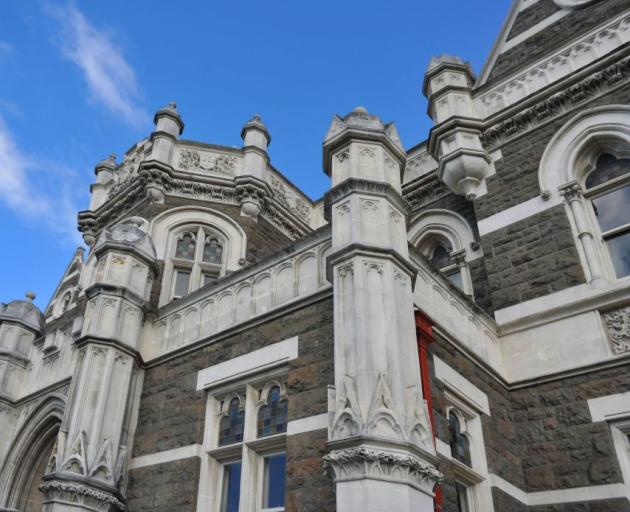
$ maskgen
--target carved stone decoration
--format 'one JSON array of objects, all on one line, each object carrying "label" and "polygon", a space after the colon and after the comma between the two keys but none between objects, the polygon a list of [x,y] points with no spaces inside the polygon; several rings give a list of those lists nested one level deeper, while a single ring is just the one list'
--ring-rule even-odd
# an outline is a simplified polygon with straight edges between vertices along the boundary
[{"label": "carved stone decoration", "polygon": [[279,179],[272,175],[269,175],[269,184],[273,192],[273,197],[281,204],[286,207],[289,211],[297,216],[303,221],[308,222],[309,218],[309,208],[306,202],[295,194],[291,193],[283,183]]},{"label": "carved stone decoration", "polygon": [[185,170],[199,171],[203,171],[226,175],[230,176],[234,175],[237,159],[233,156],[220,154],[214,155],[201,154],[197,151],[193,149],[182,149],[179,154],[178,167]]},{"label": "carved stone decoration", "polygon": [[592,75],[580,82],[557,93],[546,99],[541,101],[529,108],[517,113],[485,130],[482,136],[482,142],[485,148],[496,148],[513,138],[537,127],[542,123],[566,113],[583,103],[590,100],[594,97],[602,95],[623,81],[627,81],[630,76],[630,56]]},{"label": "carved stone decoration", "polygon": [[82,483],[55,479],[52,479],[45,482],[38,487],[42,491],[48,500],[65,503],[69,503],[88,510],[96,510],[106,512],[114,510],[126,511],[126,506],[122,500],[113,493]]},{"label": "carved stone decoration", "polygon": [[404,194],[405,199],[409,202],[413,210],[417,210],[442,198],[445,197],[451,193],[447,186],[437,179],[437,175],[432,173],[426,180],[423,179],[421,183],[412,189],[405,189]]},{"label": "carved stone decoration", "polygon": [[630,307],[626,307],[610,312],[604,313],[603,316],[612,350],[616,354],[622,354],[630,351]]},{"label": "carved stone decoration", "polygon": [[324,457],[325,468],[332,475],[336,482],[351,481],[363,478],[367,478],[407,484],[423,492],[432,494],[434,486],[442,480],[442,474],[431,466],[425,463],[419,458],[410,454],[400,454],[379,449],[362,446],[355,448],[349,448],[331,452]]}]

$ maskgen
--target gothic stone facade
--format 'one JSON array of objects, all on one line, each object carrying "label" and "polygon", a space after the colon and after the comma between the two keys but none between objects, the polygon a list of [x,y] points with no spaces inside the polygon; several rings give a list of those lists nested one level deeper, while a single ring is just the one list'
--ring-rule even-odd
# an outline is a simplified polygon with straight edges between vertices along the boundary
[{"label": "gothic stone facade", "polygon": [[76,251],[43,313],[29,300],[14,300],[0,308],[0,511],[335,511],[511,512],[630,511],[630,5],[628,0],[516,0],[480,76],[458,57],[440,56],[431,60],[422,85],[434,124],[427,140],[404,151],[395,127],[360,107],[344,116],[335,116],[323,144],[323,163],[332,186],[322,199],[313,202],[272,166],[267,151],[271,138],[259,115],[244,124],[241,149],[183,140],[183,121],[172,104],[155,113],[155,130],[118,160],[113,156],[97,164],[89,209],[79,213],[79,228],[89,249]]}]

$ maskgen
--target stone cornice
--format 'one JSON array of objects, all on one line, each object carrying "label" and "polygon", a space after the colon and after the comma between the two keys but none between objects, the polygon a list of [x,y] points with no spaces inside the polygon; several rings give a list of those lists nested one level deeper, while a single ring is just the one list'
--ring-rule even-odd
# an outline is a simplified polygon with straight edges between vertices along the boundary
[{"label": "stone cornice", "polygon": [[520,101],[524,97],[535,93],[573,74],[585,66],[583,57],[592,55],[591,60],[600,58],[627,43],[630,39],[630,32],[627,27],[630,23],[630,14],[625,12],[572,42],[551,55],[537,62],[526,69],[506,78],[488,88],[485,87],[476,94],[474,100],[480,110],[484,112],[485,116],[489,116]]},{"label": "stone cornice", "polygon": [[386,183],[360,179],[354,178],[349,178],[331,189],[324,195],[324,217],[329,223],[332,205],[350,195],[356,193],[363,193],[387,198],[391,202],[407,217],[410,211],[409,205],[404,199],[401,194],[390,185]]},{"label": "stone cornice", "polygon": [[116,510],[124,511],[127,509],[122,497],[115,489],[105,489],[94,485],[86,480],[76,481],[65,476],[51,475],[44,476],[44,482],[39,486],[39,490],[46,494],[48,500],[53,501],[59,500],[62,502],[68,502],[87,505],[92,507],[97,510],[110,511],[114,506]]},{"label": "stone cornice", "polygon": [[519,112],[504,120],[486,128],[482,135],[482,142],[486,148],[495,149],[507,142],[536,128],[543,124],[569,112],[575,108],[630,82],[630,57],[626,57],[589,76],[581,81]]}]

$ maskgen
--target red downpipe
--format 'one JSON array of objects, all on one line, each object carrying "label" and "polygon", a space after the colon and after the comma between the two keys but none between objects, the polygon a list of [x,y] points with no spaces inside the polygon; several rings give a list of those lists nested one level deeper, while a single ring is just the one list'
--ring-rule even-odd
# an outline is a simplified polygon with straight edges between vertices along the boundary
[{"label": "red downpipe", "polygon": [[[428,359],[429,353],[429,345],[435,341],[432,330],[432,323],[428,316],[419,310],[415,310],[415,317],[417,342],[419,357],[421,382],[424,398],[427,402],[427,406],[435,444],[435,432],[436,432],[432,398],[430,376]],[[435,507],[435,512],[442,512],[443,498],[442,492],[439,484],[435,489],[435,497],[434,501]]]}]

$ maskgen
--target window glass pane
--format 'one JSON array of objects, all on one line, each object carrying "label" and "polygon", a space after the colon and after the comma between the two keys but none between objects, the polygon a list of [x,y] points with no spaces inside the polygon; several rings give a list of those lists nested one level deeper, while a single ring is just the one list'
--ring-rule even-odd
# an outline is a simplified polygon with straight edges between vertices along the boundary
[{"label": "window glass pane", "polygon": [[463,290],[463,282],[462,275],[461,271],[456,271],[448,274],[446,276],[452,284]]},{"label": "window glass pane", "polygon": [[606,231],[619,226],[630,223],[630,185],[593,199],[593,205],[601,230]]},{"label": "window glass pane", "polygon": [[466,465],[471,466],[469,443],[466,437],[461,431],[461,427],[459,419],[456,413],[452,411],[450,411],[448,420],[449,424],[450,445],[453,458]]},{"label": "window glass pane", "polygon": [[455,483],[456,488],[457,498],[457,512],[469,512],[470,510],[468,499],[468,491],[467,487],[463,485],[458,482]]},{"label": "window glass pane", "polygon": [[185,271],[177,270],[176,273],[174,297],[181,297],[187,294],[189,289],[190,273],[189,271]]},{"label": "window glass pane", "polygon": [[607,239],[606,242],[613,264],[617,277],[622,277],[630,275],[630,232],[626,232]]},{"label": "window glass pane", "polygon": [[203,255],[203,261],[211,263],[220,264],[222,259],[222,251],[223,249],[217,238],[211,238],[206,241],[204,248]]},{"label": "window glass pane", "polygon": [[585,183],[587,188],[591,188],[606,182],[630,172],[630,160],[624,159],[619,160],[612,155],[608,154],[603,154],[597,160],[596,167],[588,176]]},{"label": "window glass pane", "polygon": [[286,432],[288,400],[280,400],[280,387],[274,386],[269,392],[267,404],[261,407],[258,412],[257,433],[258,437],[263,437],[279,433]]},{"label": "window glass pane", "polygon": [[286,453],[269,456],[265,458],[265,482],[263,508],[277,508],[285,506],[285,482],[286,460]]},{"label": "window glass pane", "polygon": [[220,422],[219,441],[219,446],[222,446],[239,442],[242,442],[243,438],[244,420],[244,411],[240,407],[240,402],[238,398],[233,398],[228,409],[228,415],[223,417]]},{"label": "window glass pane", "polygon": [[185,233],[182,237],[177,243],[176,253],[175,257],[193,260],[195,256],[195,246],[196,246],[193,235],[189,233]]},{"label": "window glass pane", "polygon": [[238,512],[239,508],[240,494],[241,462],[237,462],[225,465],[224,481],[223,486],[222,508],[222,512]]},{"label": "window glass pane", "polygon": [[430,258],[430,262],[435,266],[440,269],[445,267],[451,264],[450,252],[452,252],[452,247],[447,243],[441,243],[434,248]]}]

